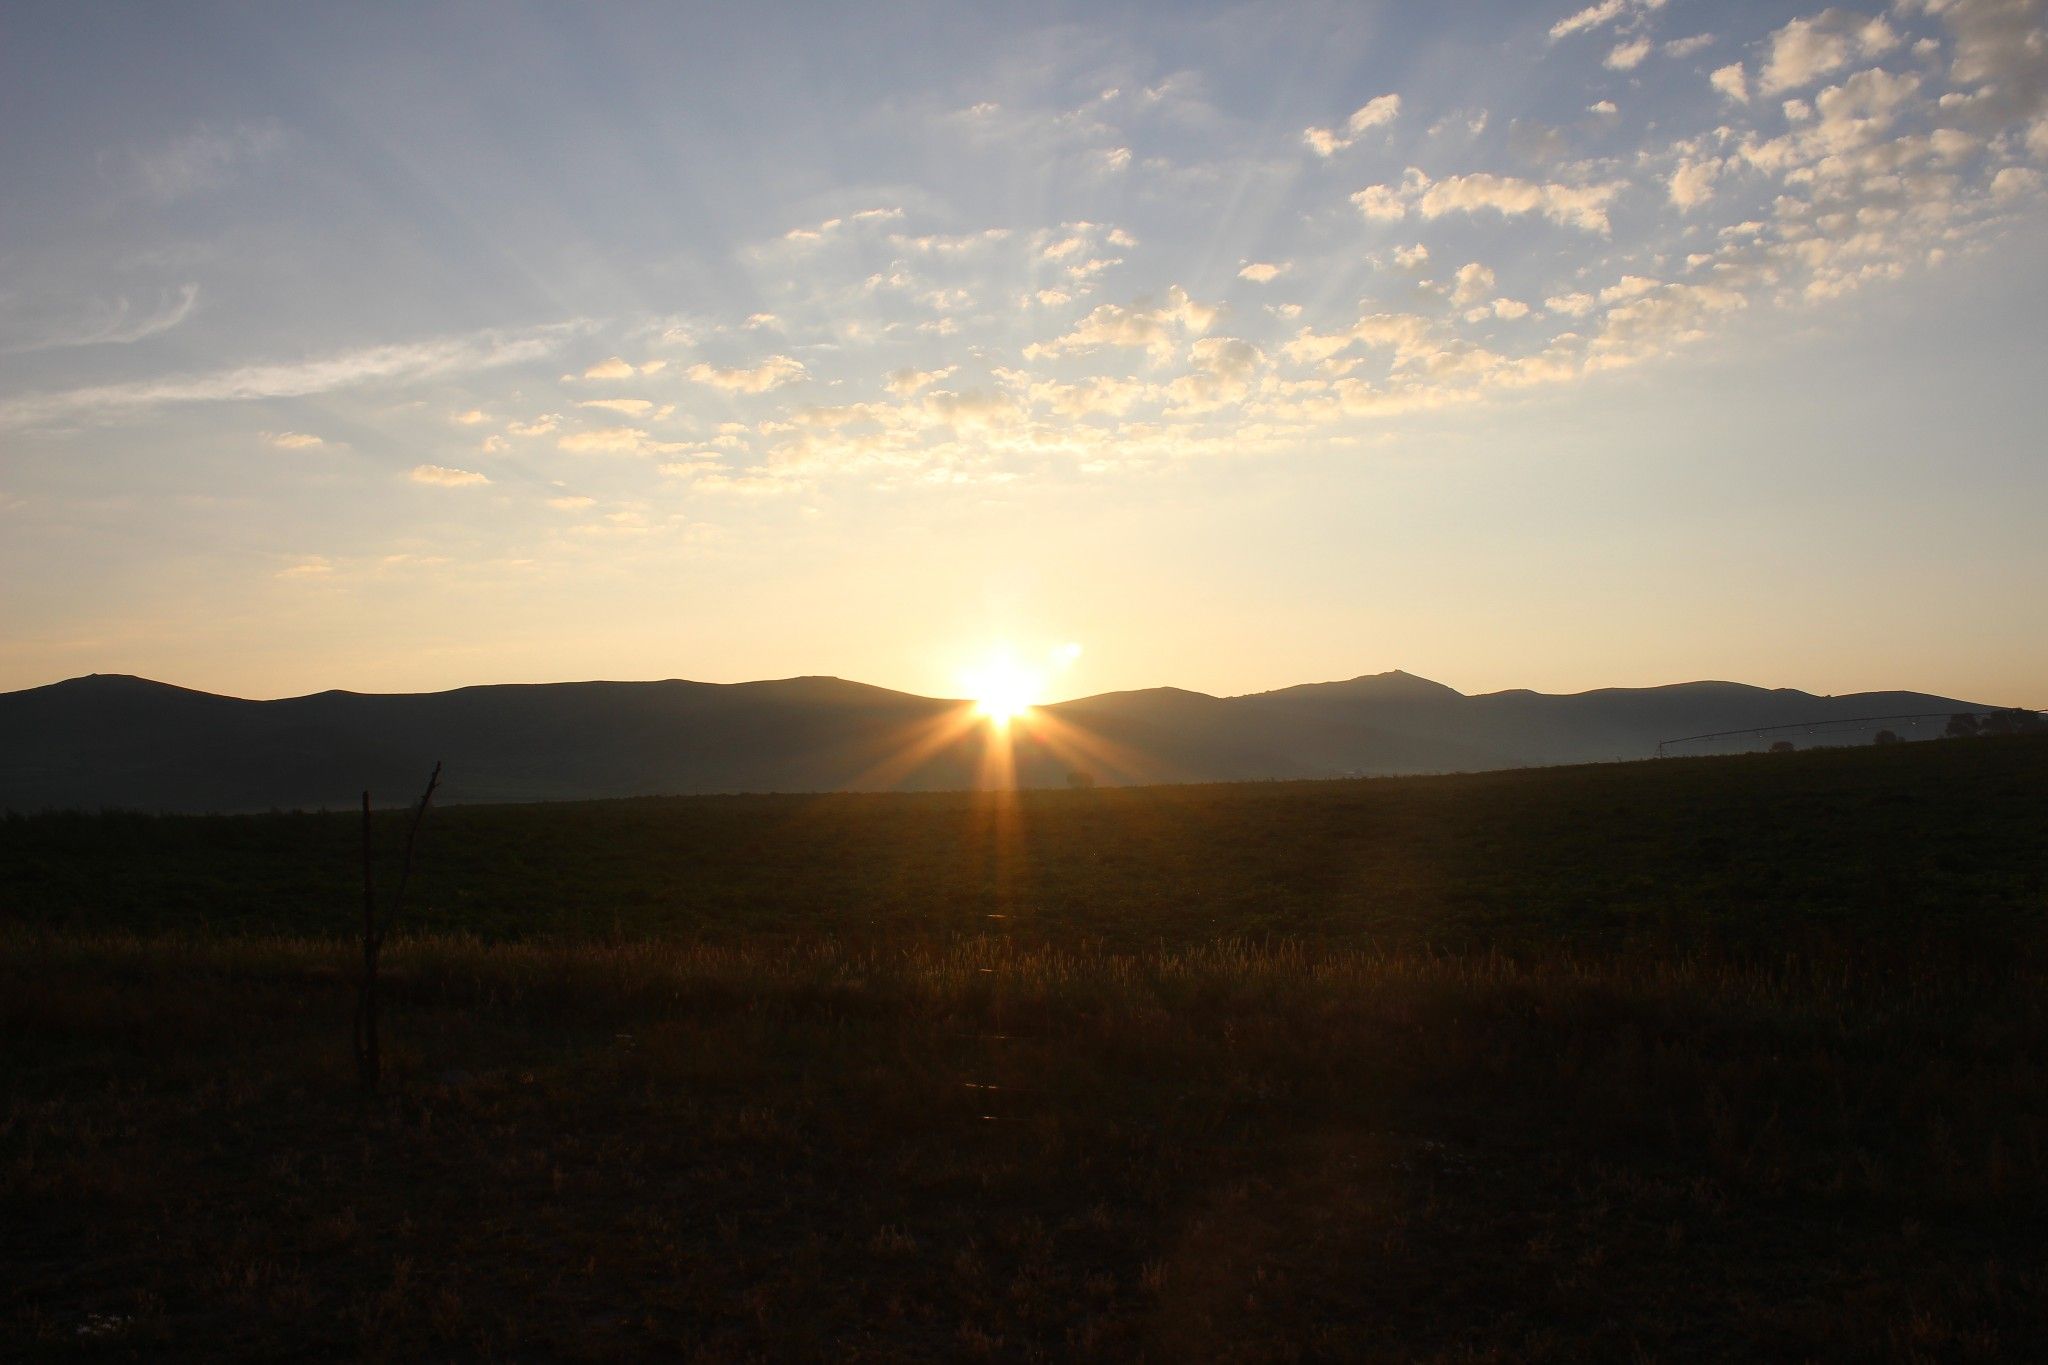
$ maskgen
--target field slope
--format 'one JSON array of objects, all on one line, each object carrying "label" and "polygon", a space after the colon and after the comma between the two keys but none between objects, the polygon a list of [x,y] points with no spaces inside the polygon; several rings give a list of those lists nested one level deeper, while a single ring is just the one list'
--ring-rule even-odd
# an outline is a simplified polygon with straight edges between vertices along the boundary
[{"label": "field slope", "polygon": [[408,935],[391,950],[393,1076],[374,1101],[353,1094],[347,1045],[356,830],[347,816],[46,816],[0,820],[0,1355],[17,1356],[842,1359],[2037,1359],[2048,1336],[2048,739],[2012,738],[1806,754],[1372,781],[991,794],[693,798],[435,811]]}]

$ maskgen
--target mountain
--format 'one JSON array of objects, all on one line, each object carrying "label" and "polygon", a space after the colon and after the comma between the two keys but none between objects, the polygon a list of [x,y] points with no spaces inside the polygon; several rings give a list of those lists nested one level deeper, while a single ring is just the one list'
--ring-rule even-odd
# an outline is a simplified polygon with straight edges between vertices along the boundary
[{"label": "mountain", "polygon": [[[332,692],[266,702],[218,696],[124,675],[95,675],[0,696],[0,807],[17,810],[115,807],[186,812],[348,806],[368,787],[380,804],[399,804],[416,792],[434,760],[446,760],[445,799],[471,803],[712,792],[963,788],[980,784],[1063,785],[1077,772],[1103,783],[1280,779],[1463,770],[1651,757],[1661,741],[1710,732],[1821,725],[1811,742],[1867,742],[1874,727],[1845,724],[1857,717],[1992,710],[1981,704],[1903,691],[1828,697],[1721,682],[1551,695],[1516,690],[1475,696],[1399,671],[1225,699],[1169,687],[1103,694],[1044,707],[1000,742],[962,702],[922,697],[822,676],[722,685],[679,680],[480,686],[423,695]],[[1909,736],[1939,733],[1938,721],[1896,728]],[[1763,739],[1743,735],[1732,747],[1761,747]]]}]

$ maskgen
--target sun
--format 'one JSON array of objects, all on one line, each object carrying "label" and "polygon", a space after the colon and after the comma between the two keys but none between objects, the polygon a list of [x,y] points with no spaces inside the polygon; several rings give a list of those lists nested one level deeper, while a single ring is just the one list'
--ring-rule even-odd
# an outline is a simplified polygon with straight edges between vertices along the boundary
[{"label": "sun", "polygon": [[970,677],[976,713],[1000,730],[1025,714],[1037,703],[1043,680],[1008,657],[1004,656],[991,660]]},{"label": "sun", "polygon": [[995,729],[1004,730],[1043,702],[1054,676],[1071,667],[1081,652],[1079,645],[1069,643],[1049,651],[1041,667],[1021,660],[1005,645],[987,654],[981,664],[962,673],[967,695],[973,699],[975,713]]}]

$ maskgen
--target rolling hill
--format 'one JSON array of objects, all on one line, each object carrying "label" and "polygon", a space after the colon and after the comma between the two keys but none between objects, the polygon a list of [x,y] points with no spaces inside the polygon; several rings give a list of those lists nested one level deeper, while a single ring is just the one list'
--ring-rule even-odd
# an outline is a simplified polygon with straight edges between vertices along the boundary
[{"label": "rolling hill", "polygon": [[715,792],[962,788],[987,783],[1062,785],[1077,771],[1103,784],[1306,778],[1484,769],[1651,757],[1659,741],[1692,734],[1905,713],[1989,710],[1981,704],[1905,691],[1824,697],[1715,681],[1555,696],[1520,690],[1470,696],[1400,671],[1225,699],[1170,687],[1104,694],[1047,706],[999,743],[962,702],[922,697],[824,676],[720,685],[677,680],[482,686],[425,694],[324,693],[265,702],[219,696],[125,675],[94,675],[0,696],[0,807],[19,810],[115,807],[182,812],[342,807],[367,786],[383,805],[404,801],[437,758],[448,763],[447,801],[496,802]]}]

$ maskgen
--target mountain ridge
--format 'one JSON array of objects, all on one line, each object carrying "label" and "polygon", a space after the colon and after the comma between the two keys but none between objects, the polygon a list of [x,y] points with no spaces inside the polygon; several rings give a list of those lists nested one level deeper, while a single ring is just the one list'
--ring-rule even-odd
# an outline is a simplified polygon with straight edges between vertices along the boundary
[{"label": "mountain ridge", "polygon": [[448,761],[447,800],[464,802],[552,800],[709,792],[908,789],[1315,778],[1465,770],[1651,757],[1659,741],[1711,731],[1845,723],[1860,715],[1994,710],[1983,704],[1901,690],[1828,696],[1714,680],[1554,695],[1523,689],[1469,695],[1402,669],[1226,697],[1167,686],[1102,693],[1046,705],[1002,735],[977,722],[964,699],[926,697],[824,674],[717,684],[680,679],[478,684],[435,692],[363,693],[337,689],[266,701],[229,697],[128,674],[93,674],[0,695],[0,807],[19,810],[115,807],[188,811],[328,807],[350,804],[365,787],[398,800],[437,758]]}]

